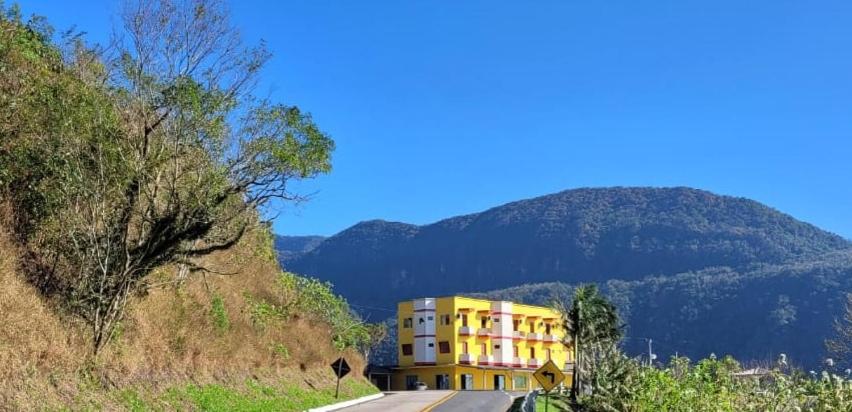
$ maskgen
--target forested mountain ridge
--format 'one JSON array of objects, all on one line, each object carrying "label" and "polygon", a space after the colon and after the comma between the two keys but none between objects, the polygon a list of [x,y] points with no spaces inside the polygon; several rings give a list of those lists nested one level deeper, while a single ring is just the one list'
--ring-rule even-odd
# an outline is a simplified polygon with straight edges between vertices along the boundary
[{"label": "forested mountain ridge", "polygon": [[278,256],[281,261],[285,261],[301,255],[312,250],[324,240],[325,240],[325,236],[288,236],[276,235],[274,239],[274,246],[278,253]]},{"label": "forested mountain ridge", "polygon": [[[741,272],[728,267],[711,268],[664,277],[651,277],[636,281],[611,280],[601,285],[604,293],[615,302],[625,322],[627,338],[624,343],[629,352],[640,353],[648,349],[644,338],[652,338],[656,344],[655,350],[663,360],[676,353],[696,359],[715,353],[719,355],[732,354],[739,359],[773,361],[779,353],[786,353],[793,364],[817,368],[825,355],[823,341],[832,334],[834,320],[842,311],[846,292],[852,290],[852,252],[842,251],[778,265],[765,265]],[[546,305],[558,300],[569,301],[574,286],[561,282],[524,285],[472,295],[492,299],[503,299]]]},{"label": "forested mountain ridge", "polygon": [[309,252],[284,262],[288,269],[333,282],[339,292],[354,302],[393,308],[397,301],[417,296],[454,294],[463,291],[493,290],[522,284],[556,281],[571,283],[639,280],[649,276],[667,276],[714,267],[727,267],[743,271],[761,265],[800,260],[850,248],[849,241],[752,200],[721,195],[690,188],[635,188],[615,187],[577,189],[510,203],[478,213],[451,218],[423,226],[377,220],[361,223],[325,240]]}]

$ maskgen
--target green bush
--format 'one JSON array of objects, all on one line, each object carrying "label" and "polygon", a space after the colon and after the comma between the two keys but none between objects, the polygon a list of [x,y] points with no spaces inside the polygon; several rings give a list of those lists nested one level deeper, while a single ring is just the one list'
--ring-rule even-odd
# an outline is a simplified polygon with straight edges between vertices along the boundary
[{"label": "green bush", "polygon": [[[820,412],[852,410],[852,381],[826,371],[816,376],[809,376],[799,371],[782,371],[777,368],[760,377],[736,377],[735,373],[742,371],[740,364],[730,356],[719,360],[713,357],[691,364],[687,358],[673,358],[665,368],[659,369],[640,366],[636,361],[617,354],[599,366],[602,370],[598,379],[594,380],[590,393],[580,397],[580,411],[633,411],[637,412],[666,411],[728,411],[732,412],[749,411],[811,411]],[[606,370],[619,370],[618,374],[607,373]],[[608,381],[607,376],[616,378]]]},{"label": "green bush", "polygon": [[367,324],[360,319],[350,308],[345,299],[341,296],[334,294],[330,283],[311,278],[299,276],[285,271],[281,276],[281,283],[284,288],[295,292],[295,301],[291,305],[302,314],[324,321],[330,326],[335,346],[339,349],[350,347],[362,348],[369,344],[370,336]]},{"label": "green bush", "polygon": [[213,323],[215,328],[220,334],[226,332],[230,328],[230,324],[224,302],[221,296],[217,295],[214,295],[211,304],[211,315],[213,319]]}]

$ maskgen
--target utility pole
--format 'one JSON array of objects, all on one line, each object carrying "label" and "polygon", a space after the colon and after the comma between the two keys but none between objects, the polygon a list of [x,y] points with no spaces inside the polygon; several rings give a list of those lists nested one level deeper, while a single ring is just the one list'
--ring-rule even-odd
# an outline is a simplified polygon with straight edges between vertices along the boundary
[{"label": "utility pole", "polygon": [[653,360],[652,355],[653,357],[652,346],[652,340],[650,337],[648,340],[648,366],[651,367],[652,367],[652,362]]}]

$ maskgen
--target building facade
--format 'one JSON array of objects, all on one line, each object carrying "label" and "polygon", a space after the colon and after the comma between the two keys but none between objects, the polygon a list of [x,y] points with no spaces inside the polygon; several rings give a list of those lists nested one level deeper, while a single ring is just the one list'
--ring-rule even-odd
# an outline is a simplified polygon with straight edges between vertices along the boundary
[{"label": "building facade", "polygon": [[[431,389],[476,390],[530,390],[538,386],[531,374],[549,360],[568,373],[573,366],[574,357],[572,349],[564,344],[565,331],[562,327],[560,314],[550,308],[503,301],[492,301],[455,296],[438,298],[423,298],[398,303],[398,367],[393,370],[392,390],[414,389],[417,382],[423,382]],[[564,384],[570,386],[570,374]]]}]

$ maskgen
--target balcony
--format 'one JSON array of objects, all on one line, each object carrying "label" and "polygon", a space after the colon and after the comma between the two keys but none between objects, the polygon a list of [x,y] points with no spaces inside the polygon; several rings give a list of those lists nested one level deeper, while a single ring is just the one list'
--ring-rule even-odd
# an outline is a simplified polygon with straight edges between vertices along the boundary
[{"label": "balcony", "polygon": [[574,368],[574,363],[572,362],[568,362],[566,361],[562,370],[565,372],[572,372]]},{"label": "balcony", "polygon": [[464,353],[459,355],[459,363],[462,364],[471,364],[472,362],[472,355],[471,355],[467,353]]},{"label": "balcony", "polygon": [[477,336],[483,337],[487,337],[491,336],[491,329],[487,328],[479,328],[477,331]]},{"label": "balcony", "polygon": [[527,363],[527,367],[532,368],[538,368],[542,366],[543,364],[544,363],[540,360],[536,359],[532,358],[534,359],[529,359]]},{"label": "balcony", "polygon": [[525,339],[526,335],[525,332],[521,331],[514,331],[513,334],[513,340],[515,340],[516,341]]},{"label": "balcony", "polygon": [[472,335],[472,330],[470,327],[466,326],[461,326],[460,328],[459,326],[458,334],[461,336],[468,336]]},{"label": "balcony", "polygon": [[520,368],[521,367],[526,367],[524,359],[518,357],[514,357],[512,362],[512,366]]},{"label": "balcony", "polygon": [[480,365],[489,365],[493,363],[494,362],[493,357],[494,356],[480,355],[477,359],[477,364]]},{"label": "balcony", "polygon": [[543,341],[546,343],[557,343],[560,341],[558,337],[554,335],[544,335],[543,337]]},{"label": "balcony", "polygon": [[533,342],[536,341],[540,341],[544,338],[542,338],[542,334],[538,333],[529,333],[526,335],[527,341]]}]

